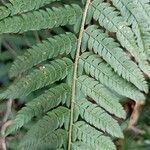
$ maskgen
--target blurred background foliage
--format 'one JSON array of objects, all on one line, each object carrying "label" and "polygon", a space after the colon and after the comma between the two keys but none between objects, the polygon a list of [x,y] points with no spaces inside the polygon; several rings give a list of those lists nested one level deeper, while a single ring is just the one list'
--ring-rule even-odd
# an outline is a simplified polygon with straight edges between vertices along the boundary
[{"label": "blurred background foliage", "polygon": [[122,140],[122,143],[121,150],[150,150],[150,93],[147,97],[146,103],[143,107],[141,111],[139,119],[137,123],[137,128],[145,132],[143,133],[145,134],[137,134],[133,132],[129,131],[125,131],[125,138],[123,142]]}]

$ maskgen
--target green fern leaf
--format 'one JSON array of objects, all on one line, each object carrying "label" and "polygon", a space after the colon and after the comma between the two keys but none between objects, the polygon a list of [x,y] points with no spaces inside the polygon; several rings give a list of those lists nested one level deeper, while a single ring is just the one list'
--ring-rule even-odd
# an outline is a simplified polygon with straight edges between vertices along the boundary
[{"label": "green fern leaf", "polygon": [[73,4],[75,5],[65,5],[61,7],[57,8],[54,7],[50,9],[48,7],[46,10],[42,10],[42,9],[38,11],[29,12],[25,14],[18,16],[9,17],[1,21],[0,22],[0,34],[5,33],[22,33],[31,30],[38,30],[43,29],[50,28],[67,25],[71,25],[75,24],[79,16],[81,16],[81,8],[77,5]]},{"label": "green fern leaf", "polygon": [[109,150],[114,150],[116,149],[115,146],[109,137],[104,136],[102,132],[99,132],[94,128],[82,121],[80,121],[74,124],[73,133],[73,141],[79,140],[82,141],[88,145],[94,147],[94,149],[99,149],[100,146],[102,148],[100,149]]},{"label": "green fern leaf", "polygon": [[33,70],[32,72],[25,77],[21,79],[15,84],[14,84],[8,88],[5,92],[0,95],[1,100],[2,99],[7,98],[16,98],[25,96],[29,95],[32,91],[34,91],[43,87],[51,84],[57,81],[65,78],[69,71],[70,73],[72,66],[72,61],[68,58],[63,58],[61,59],[57,59],[53,61],[50,62],[50,64],[47,64],[42,66],[38,69]]},{"label": "green fern leaf", "polygon": [[74,142],[76,143],[72,143],[71,148],[73,150],[90,150],[95,149],[93,147],[89,146],[83,142]]},{"label": "green fern leaf", "polygon": [[24,107],[20,110],[15,118],[12,122],[11,126],[7,129],[6,135],[7,135],[17,130],[27,123],[35,116],[36,116],[40,115],[57,106],[61,104],[59,103],[65,104],[63,103],[68,103],[68,98],[70,101],[70,89],[68,85],[63,83],[63,84],[60,85],[55,87],[48,90],[43,94],[34,99],[30,102],[26,104],[26,107]]},{"label": "green fern leaf", "polygon": [[111,65],[112,69],[113,67],[115,71],[116,72],[120,75],[125,79],[130,82],[131,82],[142,91],[148,92],[148,86],[146,82],[142,73],[135,63],[134,63],[128,59],[128,57],[124,54],[122,49],[118,46],[120,45],[113,40],[115,39],[109,38],[107,34],[102,32],[103,31],[97,28],[99,27],[95,26],[91,26],[87,28],[84,34],[83,45],[82,47],[84,51],[85,50],[87,46],[89,49],[94,51],[94,53],[96,53],[103,57],[104,60]]},{"label": "green fern leaf", "polygon": [[147,61],[145,60],[147,59],[145,53],[144,53],[137,47],[135,37],[134,39],[134,35],[132,31],[127,25],[123,19],[115,9],[114,7],[111,7],[109,3],[102,3],[97,1],[99,0],[94,0],[92,4],[91,9],[93,9],[93,18],[97,21],[98,21],[100,25],[104,27],[111,32],[115,32],[118,39],[123,47],[124,47],[134,56],[136,60],[139,64],[140,69],[146,73],[148,76],[150,73],[150,67]]},{"label": "green fern leaf", "polygon": [[42,140],[50,135],[57,129],[62,127],[64,123],[65,125],[66,123],[66,129],[68,129],[69,121],[70,112],[68,108],[63,107],[59,107],[49,112],[41,119],[34,125],[33,125],[24,137],[23,142],[24,143],[32,143],[32,145],[39,145]]},{"label": "green fern leaf", "polygon": [[61,148],[64,144],[64,147],[66,147],[68,135],[66,134],[68,134],[66,130],[60,129],[57,130],[52,132],[52,133],[45,135],[38,140],[40,141],[35,141],[34,139],[31,141],[27,141],[27,142],[23,140],[21,141],[23,142],[19,143],[18,150],[35,150],[39,149],[37,150],[48,149],[54,149]]},{"label": "green fern leaf", "polygon": [[[145,19],[150,15],[149,13],[150,7],[147,0],[141,1],[130,1],[130,2],[127,0],[128,1],[122,0],[112,0],[113,4],[119,9],[122,15],[129,24],[132,24],[132,29],[136,36],[138,45],[143,52],[147,53],[147,59],[150,59],[150,34],[149,32],[150,30],[147,24],[149,24],[146,22],[149,22],[149,19]],[[143,21],[143,16],[148,16],[144,19]],[[140,4],[141,5],[136,5],[136,3]],[[148,15],[143,15],[146,13]]]},{"label": "green fern leaf", "polygon": [[14,62],[10,70],[10,73],[9,73],[11,77],[16,76],[20,73],[21,73],[31,68],[39,63],[43,61],[51,58],[56,57],[59,55],[68,54],[74,51],[75,51],[76,47],[77,40],[74,34],[70,33],[65,33],[67,34],[63,34],[55,36],[52,38],[50,38],[43,42],[38,44],[27,50],[24,55],[17,57],[17,58]]},{"label": "green fern leaf", "polygon": [[14,15],[19,14],[33,10],[35,10],[47,4],[57,1],[60,1],[58,0],[39,0],[41,1],[37,0],[39,1],[35,0],[9,0],[10,2],[11,3],[6,3],[5,6],[1,6],[0,9],[0,20],[5,18],[9,16],[9,15],[13,16]]},{"label": "green fern leaf", "polygon": [[98,104],[106,110],[112,114],[113,114],[120,118],[125,118],[126,116],[126,114],[121,105],[118,101],[119,101],[119,98],[111,92],[104,86],[97,81],[92,78],[89,77],[84,75],[84,76],[79,77],[77,83],[78,86],[84,94],[90,97],[98,103],[96,104]]},{"label": "green fern leaf", "polygon": [[135,1],[129,0],[120,0],[120,2],[124,4],[136,18],[139,22],[143,21],[141,20],[146,21],[144,22],[150,25],[150,19],[149,21],[150,15],[150,14],[148,10],[150,10],[149,1],[147,0],[146,1],[144,0],[140,1],[142,0],[133,0]]},{"label": "green fern leaf", "polygon": [[117,93],[135,100],[144,100],[145,98],[145,96],[134,86],[133,85],[122,78],[117,74],[116,74],[110,66],[102,59],[97,55],[95,55],[90,52],[87,52],[82,54],[79,60],[79,66],[80,64],[83,69],[84,67],[85,72],[89,75],[90,75],[101,82],[103,84],[113,90],[117,92]]},{"label": "green fern leaf", "polygon": [[[79,114],[81,117],[83,119],[90,124],[97,128],[103,130],[101,131],[106,132],[115,137],[123,138],[123,134],[119,125],[116,120],[115,120],[104,110],[95,104],[91,104],[93,103],[87,101],[86,99],[81,99],[83,100],[79,100],[76,102],[75,111],[76,109],[75,113]],[[110,123],[111,121],[111,125]]]},{"label": "green fern leaf", "polygon": [[0,20],[7,17],[8,15],[9,17],[10,11],[8,8],[4,6],[0,6]]}]

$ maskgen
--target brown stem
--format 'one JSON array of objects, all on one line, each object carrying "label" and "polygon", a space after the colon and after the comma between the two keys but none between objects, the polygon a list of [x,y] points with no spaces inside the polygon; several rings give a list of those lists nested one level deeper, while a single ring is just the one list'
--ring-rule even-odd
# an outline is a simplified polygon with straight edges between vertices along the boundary
[{"label": "brown stem", "polygon": [[7,150],[6,146],[5,133],[5,132],[7,128],[11,123],[11,121],[7,121],[9,117],[9,116],[11,113],[12,101],[14,100],[10,99],[9,99],[7,103],[7,107],[6,112],[3,118],[3,124],[1,130],[1,136],[0,140],[1,150]]}]

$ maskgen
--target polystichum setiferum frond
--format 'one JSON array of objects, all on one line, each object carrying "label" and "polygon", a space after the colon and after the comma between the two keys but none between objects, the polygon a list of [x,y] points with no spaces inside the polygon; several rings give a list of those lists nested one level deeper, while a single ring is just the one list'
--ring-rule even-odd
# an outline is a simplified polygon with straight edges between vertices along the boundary
[{"label": "polystichum setiferum frond", "polygon": [[[145,100],[145,95],[148,91],[148,86],[144,74],[150,75],[149,57],[150,49],[149,45],[150,15],[149,11],[150,4],[146,1],[142,2],[139,0],[134,1],[128,0],[112,0],[111,3],[101,0],[68,1],[64,0],[12,0],[0,9],[0,33],[16,33],[21,34],[28,31],[47,29],[52,31],[51,37],[41,41],[28,49],[21,55],[16,58],[9,70],[10,77],[18,78],[7,90],[0,94],[0,99],[13,99],[25,97],[37,90],[41,93],[19,110],[11,125],[6,132],[7,136],[21,128],[36,118],[37,122],[32,125],[22,139],[18,147],[19,150],[49,149],[60,150],[81,150],[85,149],[102,150],[114,150],[116,149],[112,139],[117,138],[123,138],[123,133],[118,120],[126,118],[126,113],[120,102],[121,97],[133,99],[134,101]],[[133,59],[129,57],[129,52]]]}]

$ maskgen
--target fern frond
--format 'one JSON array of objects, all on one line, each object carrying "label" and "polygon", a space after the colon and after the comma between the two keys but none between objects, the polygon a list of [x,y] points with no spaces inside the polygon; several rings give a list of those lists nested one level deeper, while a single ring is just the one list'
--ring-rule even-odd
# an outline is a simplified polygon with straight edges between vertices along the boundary
[{"label": "fern frond", "polygon": [[93,104],[85,99],[81,99],[76,102],[75,109],[75,113],[76,113],[81,116],[82,120],[83,119],[90,124],[99,129],[103,131],[104,132],[106,132],[115,137],[123,138],[123,134],[119,125],[116,120],[115,120],[104,110],[95,104]]},{"label": "fern frond", "polygon": [[[146,54],[146,58],[149,60],[150,60],[150,56],[149,58],[150,54],[150,30],[148,26],[142,21],[140,24],[135,21],[133,21],[132,25],[132,29],[137,39],[137,43],[140,49],[144,51],[142,52]],[[143,29],[141,26],[142,23],[145,27]]]},{"label": "fern frond", "polygon": [[125,118],[126,116],[126,114],[123,108],[119,102],[119,98],[111,92],[104,86],[97,81],[92,78],[89,77],[85,75],[78,77],[77,84],[78,86],[84,94],[90,97],[96,101],[98,105],[99,104],[102,107],[107,111],[115,115],[120,118]]},{"label": "fern frond", "polygon": [[7,135],[17,130],[23,126],[27,123],[35,116],[36,116],[40,115],[57,106],[61,104],[68,103],[68,99],[70,102],[70,97],[71,93],[70,92],[70,87],[66,84],[64,83],[48,90],[43,94],[34,99],[30,102],[26,104],[26,106],[21,109],[18,113],[14,120],[12,122],[11,126],[8,128],[7,129],[6,135]]},{"label": "fern frond", "polygon": [[150,61],[150,30],[143,32],[143,36],[145,43],[145,47],[148,60]]},{"label": "fern frond", "polygon": [[74,150],[93,150],[94,148],[90,146],[89,146],[83,142],[74,142],[73,144],[72,142],[71,149]]},{"label": "fern frond", "polygon": [[[91,9],[93,9],[93,18],[99,22],[101,26],[103,26],[108,30],[112,32],[115,32],[118,38],[122,44],[122,46],[134,45],[132,46],[135,47],[136,43],[134,39],[134,38],[133,34],[131,30],[124,21],[122,17],[120,16],[118,11],[115,11],[115,8],[110,6],[110,5],[111,4],[107,3],[98,2],[98,0],[94,0],[91,6]],[[125,44],[128,43],[128,45]],[[106,19],[103,19],[104,18]],[[128,50],[128,47],[127,48]]]},{"label": "fern frond", "polygon": [[82,121],[78,121],[78,122],[74,124],[73,131],[73,141],[80,140],[78,141],[82,141],[88,145],[94,147],[94,149],[99,149],[100,146],[102,148],[100,149],[109,150],[115,150],[115,146],[109,137],[103,135],[103,133],[99,131],[99,132],[94,128]]},{"label": "fern frond", "polygon": [[16,84],[12,84],[5,92],[0,95],[1,100],[2,99],[7,98],[16,98],[26,96],[30,94],[32,92],[36,90],[51,84],[54,83],[54,82],[65,78],[67,74],[71,71],[72,66],[72,62],[69,58],[65,58],[65,57],[61,59],[57,59],[55,60],[50,62],[50,64],[47,64],[42,66],[38,69],[33,70],[32,72],[25,77],[19,80]]},{"label": "fern frond", "polygon": [[99,0],[94,0],[91,6],[91,9],[93,9],[93,18],[97,21],[98,21],[100,25],[104,27],[111,32],[115,32],[118,39],[123,47],[124,47],[134,56],[136,60],[139,64],[140,69],[148,75],[150,74],[150,67],[147,61],[146,55],[140,49],[136,44],[136,39],[135,41],[134,35],[132,31],[127,25],[121,16],[119,16],[119,12],[115,11],[115,8],[109,5],[111,4],[107,3],[102,3],[97,1]]},{"label": "fern frond", "polygon": [[65,33],[67,34],[61,34],[53,37],[46,40],[41,43],[38,44],[27,50],[23,55],[18,57],[14,62],[10,70],[10,73],[9,73],[11,77],[16,76],[21,73],[31,68],[39,63],[43,61],[51,58],[56,57],[59,55],[67,54],[75,52],[77,41],[77,39],[74,34],[70,33]]},{"label": "fern frond", "polygon": [[[15,59],[9,72],[9,77],[15,77],[14,82],[0,95],[0,99],[11,99],[19,102],[20,109],[12,120],[12,124],[6,129],[5,136],[14,133],[19,129],[19,143],[16,149],[21,150],[112,150],[116,149],[113,139],[120,138],[124,138],[123,131],[126,125],[122,123],[126,116],[126,112],[120,101],[129,98],[136,101],[146,99],[144,94],[148,92],[148,86],[144,72],[150,76],[150,67],[148,58],[150,47],[150,4],[149,0],[114,0],[110,1],[102,0],[11,0],[0,7],[0,34],[11,33],[11,37],[7,34],[1,39],[1,45],[4,56],[0,56],[1,66],[4,64],[5,66]],[[8,53],[12,48],[16,50],[27,48],[24,54],[18,53],[13,57]],[[32,43],[28,44],[25,39],[29,37]],[[26,34],[21,34],[25,32],[30,32]],[[19,37],[15,33],[20,34]],[[29,99],[27,103],[25,99]]]},{"label": "fern frond", "polygon": [[8,8],[4,6],[0,6],[0,20],[7,17],[8,15],[9,17],[10,11]]},{"label": "fern frond", "polygon": [[148,86],[141,71],[135,63],[129,60],[129,59],[125,54],[121,48],[118,46],[120,45],[113,40],[115,39],[109,38],[107,34],[102,32],[103,31],[97,28],[99,27],[95,26],[89,26],[84,33],[82,50],[83,49],[84,50],[88,47],[89,49],[94,51],[94,53],[98,54],[103,57],[104,60],[111,65],[112,69],[113,67],[115,71],[116,72],[120,75],[125,79],[130,82],[131,82],[142,91],[148,92]]},{"label": "fern frond", "polygon": [[137,39],[137,43],[140,48],[143,52],[147,53],[147,59],[150,59],[150,40],[150,34],[149,32],[150,30],[147,24],[149,24],[146,22],[150,20],[149,19],[145,19],[143,20],[144,15],[143,13],[144,11],[140,9],[143,8],[147,14],[148,15],[145,15],[150,17],[149,13],[150,7],[147,0],[145,1],[141,1],[137,2],[142,4],[140,5],[135,5],[136,1],[130,1],[130,4],[128,0],[127,1],[123,0],[112,0],[113,4],[119,9],[122,15],[128,23],[132,25],[132,29],[135,34]]},{"label": "fern frond", "polygon": [[[146,24],[145,23],[150,20],[145,19],[144,11],[141,10],[143,6],[140,7],[138,4],[141,2],[138,0],[133,1],[129,0],[112,0],[114,6],[119,10],[121,14],[128,23],[131,24],[137,22],[135,23],[140,24],[140,27],[138,28],[142,28],[141,24],[142,22],[140,21],[145,21],[143,20],[147,21],[142,23]],[[142,1],[141,5],[143,3]],[[136,10],[136,14],[135,12]]]},{"label": "fern frond", "polygon": [[40,143],[44,138],[48,137],[51,133],[57,129],[62,127],[65,123],[66,127],[66,129],[68,129],[70,114],[70,110],[67,108],[63,107],[59,107],[49,112],[41,119],[34,125],[33,125],[24,137],[23,142],[24,143],[32,143],[32,145],[40,144]]},{"label": "fern frond", "polygon": [[138,1],[141,5],[145,11],[148,17],[149,16],[150,18],[150,10],[149,12],[150,9],[149,0],[144,0],[142,1],[138,0]]},{"label": "fern frond", "polygon": [[44,6],[45,5],[49,4],[56,1],[61,1],[59,0],[37,0],[39,1],[35,0],[9,0],[10,2],[11,3],[6,3],[5,6],[1,6],[0,9],[0,14],[2,14],[0,18],[0,20],[5,18],[9,16],[9,15],[13,16],[14,15],[19,14],[33,10],[35,10],[39,8]]},{"label": "fern frond", "polygon": [[97,55],[95,55],[91,52],[86,52],[82,54],[79,60],[79,66],[80,64],[83,69],[84,67],[85,72],[93,77],[97,80],[98,80],[103,84],[113,90],[117,92],[117,93],[132,99],[137,100],[145,99],[145,97],[143,93],[142,93],[134,86],[129,82],[128,82],[122,78],[117,74],[116,74],[110,66],[102,59]]},{"label": "fern frond", "polygon": [[50,28],[67,25],[71,25],[75,24],[79,16],[81,16],[81,8],[77,5],[73,4],[75,5],[65,5],[61,7],[58,8],[54,7],[50,9],[48,7],[46,10],[42,10],[42,9],[37,11],[29,12],[25,14],[18,16],[9,17],[5,19],[0,21],[0,34],[5,33],[22,33],[31,30],[38,30],[43,29]]},{"label": "fern frond", "polygon": [[35,150],[39,149],[37,150],[50,149],[54,149],[61,148],[63,145],[66,149],[67,143],[68,134],[67,131],[62,129],[57,129],[59,130],[54,131],[49,134],[43,135],[43,137],[42,137],[37,141],[34,139],[31,140],[33,141],[29,141],[21,140],[23,141],[19,143],[18,150]]},{"label": "fern frond", "polygon": [[19,14],[33,10],[35,10],[39,8],[45,6],[43,5],[49,4],[56,1],[61,1],[59,0],[39,0],[41,1],[33,0],[9,0],[10,2],[11,3],[6,3],[5,6],[0,6],[0,20],[1,20],[9,16],[9,15],[13,16],[14,15]]},{"label": "fern frond", "polygon": [[139,22],[143,21],[142,20],[146,23],[150,25],[150,19],[149,21],[150,15],[149,11],[150,9],[149,1],[145,0],[147,1],[143,0],[142,1],[140,0],[133,0],[135,1],[129,0],[120,0],[120,2],[124,4],[126,8],[127,7],[129,9],[132,14],[134,14],[134,15]]}]

